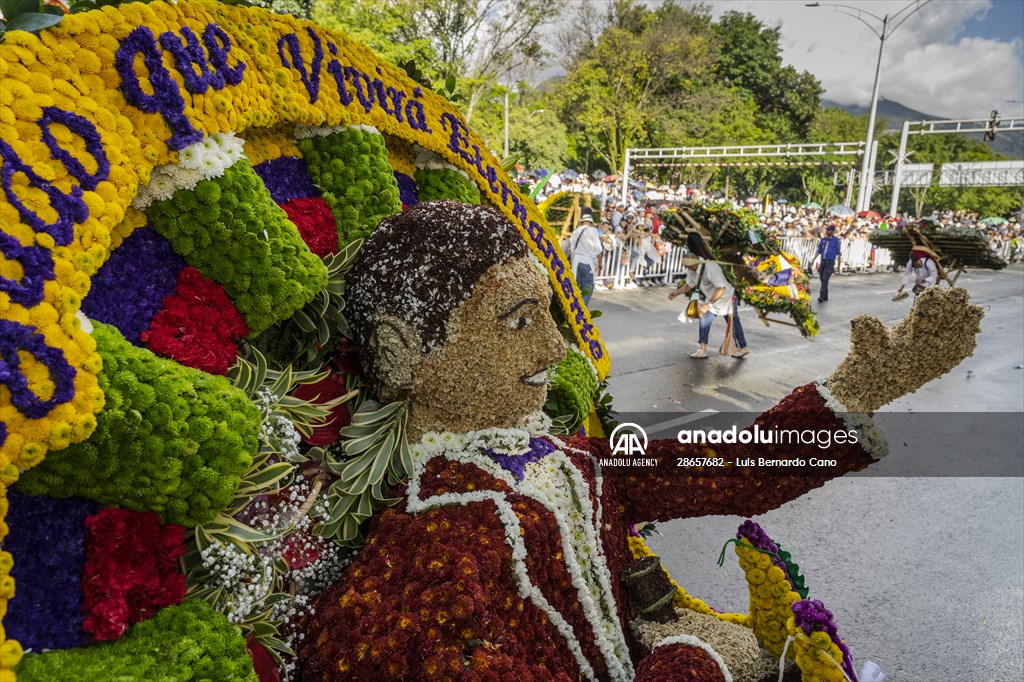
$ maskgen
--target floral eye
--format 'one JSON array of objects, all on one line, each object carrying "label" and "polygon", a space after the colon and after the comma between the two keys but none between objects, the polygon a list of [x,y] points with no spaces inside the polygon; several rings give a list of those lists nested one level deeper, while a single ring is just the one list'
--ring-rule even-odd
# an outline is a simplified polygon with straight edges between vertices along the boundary
[{"label": "floral eye", "polygon": [[508,322],[509,327],[514,330],[520,330],[528,326],[532,323],[532,318],[527,315],[520,315],[520,316],[509,319]]}]

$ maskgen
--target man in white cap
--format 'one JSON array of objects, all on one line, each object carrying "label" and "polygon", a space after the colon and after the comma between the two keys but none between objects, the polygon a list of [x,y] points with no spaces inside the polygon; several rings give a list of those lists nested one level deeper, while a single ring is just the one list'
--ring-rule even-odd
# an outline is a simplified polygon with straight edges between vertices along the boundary
[{"label": "man in white cap", "polygon": [[595,286],[595,274],[599,272],[600,258],[604,250],[600,237],[600,233],[593,221],[591,209],[584,207],[581,211],[580,221],[570,238],[571,268],[576,276],[577,284],[583,295],[584,303],[589,306],[589,301]]},{"label": "man in white cap", "polygon": [[[681,261],[687,272],[685,282],[675,291],[669,294],[670,301],[680,295],[686,295],[698,288],[704,301],[698,306],[699,324],[699,349],[690,354],[690,358],[703,359],[708,358],[707,347],[710,329],[716,316],[723,315],[728,320],[727,335],[732,334],[736,350],[732,353],[732,357],[739,358],[745,357],[749,352],[738,314],[738,306],[734,288],[727,280],[720,266],[713,261],[702,260],[693,255],[687,255]],[[722,348],[729,349],[728,337]]]}]

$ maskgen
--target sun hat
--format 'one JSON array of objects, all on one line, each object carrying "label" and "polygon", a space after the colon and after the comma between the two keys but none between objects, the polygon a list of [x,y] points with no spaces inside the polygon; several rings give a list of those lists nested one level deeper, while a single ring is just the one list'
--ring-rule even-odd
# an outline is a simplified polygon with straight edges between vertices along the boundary
[{"label": "sun hat", "polygon": [[700,265],[703,261],[695,255],[690,254],[685,256],[681,260],[681,264],[686,267]]}]

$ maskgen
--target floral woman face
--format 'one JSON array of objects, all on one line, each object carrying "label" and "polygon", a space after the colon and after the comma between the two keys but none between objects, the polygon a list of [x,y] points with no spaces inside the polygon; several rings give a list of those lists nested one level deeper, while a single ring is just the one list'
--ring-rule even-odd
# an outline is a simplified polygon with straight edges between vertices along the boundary
[{"label": "floral woman face", "polygon": [[546,398],[547,370],[564,358],[564,343],[549,312],[550,291],[543,276],[526,257],[493,265],[476,284],[469,299],[450,315],[445,344],[423,357],[418,364],[410,393],[410,436],[430,430],[468,431],[494,427],[514,427],[527,416],[541,409]]}]

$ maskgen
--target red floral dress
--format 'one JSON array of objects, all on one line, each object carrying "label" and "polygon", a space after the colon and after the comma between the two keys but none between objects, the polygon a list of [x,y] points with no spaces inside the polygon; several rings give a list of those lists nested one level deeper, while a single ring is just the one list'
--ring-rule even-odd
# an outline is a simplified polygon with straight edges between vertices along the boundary
[{"label": "red floral dress", "polygon": [[[660,647],[644,659],[628,631],[632,615],[618,578],[630,559],[626,541],[628,524],[716,514],[755,515],[774,509],[837,476],[864,468],[874,461],[862,442],[835,446],[826,451],[838,466],[786,471],[794,475],[763,477],[757,469],[677,467],[678,458],[709,456],[709,446],[682,445],[674,441],[652,441],[645,456],[658,460],[650,469],[598,467],[599,459],[611,457],[607,440],[582,438],[569,439],[561,449],[586,485],[591,527],[600,539],[600,556],[611,576],[610,597],[594,587],[593,602],[612,603],[616,624],[594,622],[594,608],[569,555],[573,546],[551,507],[483,465],[439,456],[426,461],[406,490],[406,498],[371,522],[367,543],[343,577],[319,598],[313,615],[306,619],[298,663],[302,680],[528,680],[631,679],[641,679],[714,680],[725,678],[706,650],[681,644]],[[754,422],[762,429],[849,429],[813,383],[799,388]],[[714,445],[714,454],[729,460],[748,457],[820,457],[823,451],[812,445]],[[625,639],[626,650],[609,645],[616,635]],[[418,503],[435,499],[433,507]]]}]

